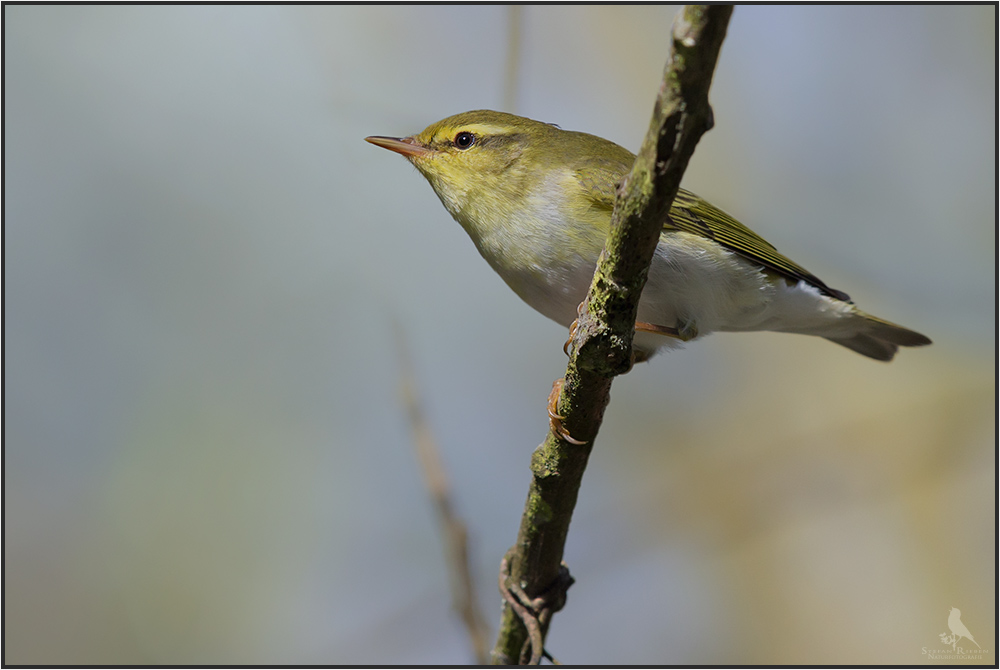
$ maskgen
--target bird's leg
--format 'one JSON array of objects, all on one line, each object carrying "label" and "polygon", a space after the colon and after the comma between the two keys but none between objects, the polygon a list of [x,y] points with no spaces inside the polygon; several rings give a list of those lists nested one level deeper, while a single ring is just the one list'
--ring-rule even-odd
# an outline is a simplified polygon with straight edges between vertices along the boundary
[{"label": "bird's leg", "polygon": [[677,327],[672,327],[644,322],[636,322],[635,329],[637,331],[654,333],[676,339],[685,342],[698,338],[698,330],[694,322],[689,320],[680,320]]},{"label": "bird's leg", "polygon": [[552,389],[549,395],[547,406],[551,432],[572,445],[586,445],[587,441],[580,441],[572,437],[563,427],[562,420],[566,418],[558,413],[558,406],[559,400],[564,384],[564,378],[560,378],[553,383]]}]

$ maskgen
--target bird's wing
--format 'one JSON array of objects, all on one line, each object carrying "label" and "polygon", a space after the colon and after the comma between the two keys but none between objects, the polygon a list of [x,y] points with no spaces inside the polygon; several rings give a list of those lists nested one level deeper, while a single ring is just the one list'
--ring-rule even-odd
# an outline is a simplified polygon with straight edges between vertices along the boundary
[{"label": "bird's wing", "polygon": [[711,239],[751,261],[792,279],[805,281],[831,297],[850,302],[849,296],[844,292],[831,288],[811,273],[778,252],[774,246],[721,210],[686,190],[679,189],[671,208],[669,217],[664,230],[679,230]]},{"label": "bird's wing", "polygon": [[[775,247],[748,228],[721,210],[688,191],[679,188],[663,230],[679,230],[711,239],[751,261],[791,279],[805,281],[829,296],[850,302],[850,295],[826,285],[823,281],[777,251]],[[582,190],[588,196],[591,206],[611,212],[614,205],[618,183],[625,174],[619,161],[592,160],[576,169],[575,175]]]},{"label": "bird's wing", "polygon": [[575,176],[581,189],[590,201],[589,205],[598,209],[606,210],[610,213],[613,209],[616,196],[617,187],[620,181],[627,173],[628,167],[617,161],[595,158],[590,158],[585,164],[575,168]]}]

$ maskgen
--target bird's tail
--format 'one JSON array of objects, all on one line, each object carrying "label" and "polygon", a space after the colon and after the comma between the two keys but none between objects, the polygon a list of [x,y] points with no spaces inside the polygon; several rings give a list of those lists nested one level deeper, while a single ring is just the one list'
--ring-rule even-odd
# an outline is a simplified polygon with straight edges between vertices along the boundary
[{"label": "bird's tail", "polygon": [[857,310],[853,317],[861,322],[856,333],[844,336],[827,337],[827,339],[863,355],[881,361],[891,361],[899,346],[915,347],[932,344],[931,340],[924,335]]}]

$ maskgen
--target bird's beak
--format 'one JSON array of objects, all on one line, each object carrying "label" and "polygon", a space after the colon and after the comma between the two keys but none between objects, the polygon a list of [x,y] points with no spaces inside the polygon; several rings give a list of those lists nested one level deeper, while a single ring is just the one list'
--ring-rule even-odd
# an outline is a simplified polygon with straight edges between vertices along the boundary
[{"label": "bird's beak", "polygon": [[406,157],[421,157],[432,153],[432,150],[422,144],[413,137],[397,138],[381,136],[370,136],[365,138],[366,141],[380,147],[399,153]]}]

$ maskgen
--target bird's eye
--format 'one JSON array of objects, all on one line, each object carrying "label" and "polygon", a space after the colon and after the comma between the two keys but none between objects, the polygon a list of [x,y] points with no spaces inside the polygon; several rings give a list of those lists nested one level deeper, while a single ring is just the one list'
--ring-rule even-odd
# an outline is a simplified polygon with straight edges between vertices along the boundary
[{"label": "bird's eye", "polygon": [[456,134],[453,142],[455,147],[461,150],[469,149],[475,143],[476,137],[472,133],[465,131]]}]

